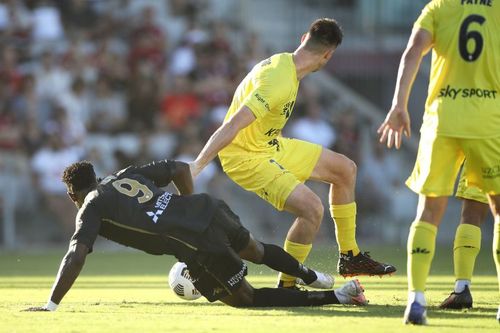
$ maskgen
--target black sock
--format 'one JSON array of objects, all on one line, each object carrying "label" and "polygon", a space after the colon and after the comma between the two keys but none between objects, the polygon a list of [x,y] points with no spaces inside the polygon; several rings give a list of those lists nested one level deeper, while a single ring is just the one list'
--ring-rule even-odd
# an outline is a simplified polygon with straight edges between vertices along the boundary
[{"label": "black sock", "polygon": [[264,250],[264,254],[262,259],[262,263],[271,268],[277,271],[293,276],[300,278],[307,284],[314,282],[318,277],[315,272],[300,263],[293,257],[288,253],[278,246],[272,244],[268,244],[262,243]]},{"label": "black sock", "polygon": [[292,289],[280,288],[261,288],[259,289],[254,289],[254,293],[253,302],[251,306],[256,307],[265,307],[280,306],[284,307],[301,306],[316,306],[328,304],[338,304],[340,303],[333,290],[325,291],[301,291]]}]

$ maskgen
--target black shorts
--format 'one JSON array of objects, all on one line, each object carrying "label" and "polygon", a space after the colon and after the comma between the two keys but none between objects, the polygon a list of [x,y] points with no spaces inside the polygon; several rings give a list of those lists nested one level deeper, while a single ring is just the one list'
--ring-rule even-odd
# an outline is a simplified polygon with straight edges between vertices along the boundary
[{"label": "black shorts", "polygon": [[184,261],[189,269],[190,275],[194,280],[194,284],[198,291],[211,302],[215,301],[232,294],[234,290],[238,289],[247,274],[247,266],[241,259],[237,253],[247,246],[250,238],[250,234],[248,230],[242,226],[238,216],[232,212],[228,206],[222,201],[218,201],[218,205],[211,223],[208,227],[200,236],[195,243],[197,250],[190,255],[183,258],[177,258],[181,261]]}]

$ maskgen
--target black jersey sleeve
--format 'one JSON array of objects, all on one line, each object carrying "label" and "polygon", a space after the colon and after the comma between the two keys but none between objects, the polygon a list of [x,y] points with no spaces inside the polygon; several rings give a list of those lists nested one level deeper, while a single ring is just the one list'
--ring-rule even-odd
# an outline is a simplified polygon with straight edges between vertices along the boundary
[{"label": "black jersey sleeve", "polygon": [[176,173],[176,162],[173,160],[163,160],[159,161],[153,162],[136,168],[132,172],[140,174],[154,182],[155,186],[162,187],[167,186],[172,180]]},{"label": "black jersey sleeve", "polygon": [[96,200],[92,197],[92,194],[90,194],[91,197],[86,198],[85,202],[81,208],[80,208],[76,217],[75,232],[72,237],[70,242],[70,246],[79,243],[86,245],[92,253],[93,245],[99,233],[101,225],[101,217],[98,212]]}]

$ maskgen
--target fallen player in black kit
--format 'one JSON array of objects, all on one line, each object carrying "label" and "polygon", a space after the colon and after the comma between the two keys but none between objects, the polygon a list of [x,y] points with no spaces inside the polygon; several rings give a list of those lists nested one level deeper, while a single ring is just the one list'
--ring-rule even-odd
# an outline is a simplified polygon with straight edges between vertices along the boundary
[{"label": "fallen player in black kit", "polygon": [[[97,180],[92,164],[86,161],[75,163],[65,169],[62,180],[66,184],[69,196],[79,209],[76,219],[76,229],[70,241],[69,249],[62,261],[48,303],[42,307],[31,307],[27,311],[54,311],[79,274],[84,264],[87,254],[91,252],[97,234],[118,243],[156,255],[169,254],[186,263],[197,289],[211,302],[219,300],[228,305],[236,307],[306,306],[330,304],[347,304],[366,305],[367,301],[358,280],[351,280],[338,290],[307,291],[278,288],[254,288],[246,281],[247,268],[242,259],[258,264],[264,264],[276,270],[297,277],[301,283],[315,288],[330,289],[333,285],[333,277],[307,268],[278,246],[257,242],[225,203],[206,194],[192,194],[193,183],[188,165],[183,162],[164,160],[139,167],[129,167],[101,180]],[[181,195],[172,194],[159,188],[174,183]]]}]

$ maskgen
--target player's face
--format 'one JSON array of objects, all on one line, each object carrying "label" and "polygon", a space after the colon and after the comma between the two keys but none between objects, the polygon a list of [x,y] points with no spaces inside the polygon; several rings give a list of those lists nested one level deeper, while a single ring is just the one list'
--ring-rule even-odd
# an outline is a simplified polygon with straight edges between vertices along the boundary
[{"label": "player's face", "polygon": [[78,209],[82,206],[83,202],[80,202],[80,201],[77,194],[73,193],[72,189],[68,186],[67,187],[67,193],[70,198],[74,203]]}]

